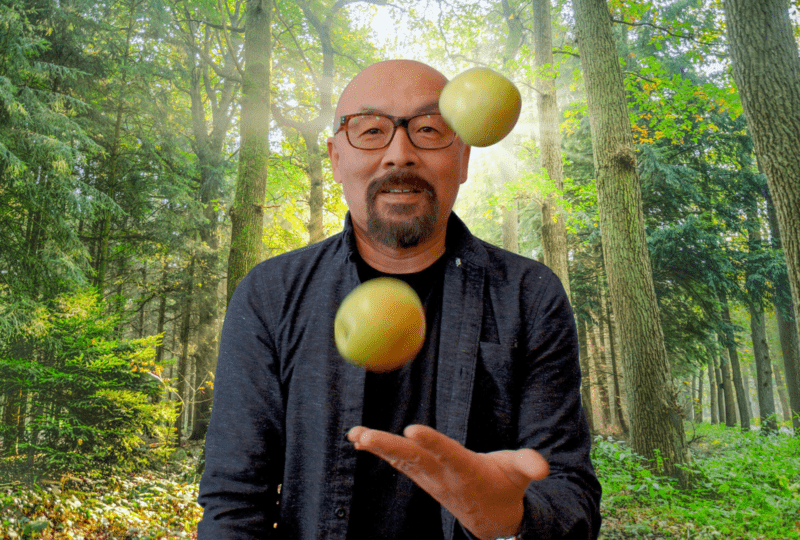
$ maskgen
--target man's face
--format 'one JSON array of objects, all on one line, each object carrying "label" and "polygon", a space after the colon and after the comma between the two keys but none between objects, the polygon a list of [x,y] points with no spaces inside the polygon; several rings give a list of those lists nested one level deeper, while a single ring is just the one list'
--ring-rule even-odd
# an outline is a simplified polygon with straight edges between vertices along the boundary
[{"label": "man's face", "polygon": [[[412,145],[404,128],[398,127],[389,146],[375,150],[357,149],[351,146],[343,130],[327,141],[335,180],[342,184],[356,232],[393,249],[414,247],[440,234],[442,238],[461,183],[466,180],[469,150],[458,138],[447,148],[435,150],[419,149]],[[438,112],[438,99],[446,80],[439,73],[425,65],[408,61],[391,61],[373,65],[357,76],[344,92],[337,108],[337,116],[366,112],[402,117]]]}]

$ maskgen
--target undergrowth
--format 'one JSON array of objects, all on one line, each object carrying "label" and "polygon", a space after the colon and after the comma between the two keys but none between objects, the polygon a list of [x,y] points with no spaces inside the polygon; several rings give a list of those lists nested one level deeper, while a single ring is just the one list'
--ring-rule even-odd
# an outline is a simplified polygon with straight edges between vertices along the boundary
[{"label": "undergrowth", "polygon": [[[599,437],[594,440],[593,459],[603,490],[601,540],[652,539],[712,540],[717,539],[800,539],[800,440],[788,434],[761,435],[757,432],[742,433],[737,429],[702,424],[686,428],[693,460],[688,468],[693,484],[691,489],[680,489],[674,481],[652,474],[642,458],[634,454],[624,441]],[[150,470],[120,471],[116,474],[63,475],[60,479],[31,486],[18,482],[0,481],[0,539],[151,540],[194,538],[201,511],[196,502],[198,477],[196,467],[200,452],[198,446],[175,452],[159,465],[151,461]]]},{"label": "undergrowth", "polygon": [[654,475],[623,441],[597,437],[593,447],[593,460],[604,491],[602,505],[604,523],[600,538],[763,539],[800,539],[800,440],[784,433],[764,436],[757,432],[743,433],[737,429],[702,424],[697,426],[687,426],[688,438],[694,440],[690,447],[693,462],[686,467],[693,481],[690,489],[680,489],[672,479]]}]

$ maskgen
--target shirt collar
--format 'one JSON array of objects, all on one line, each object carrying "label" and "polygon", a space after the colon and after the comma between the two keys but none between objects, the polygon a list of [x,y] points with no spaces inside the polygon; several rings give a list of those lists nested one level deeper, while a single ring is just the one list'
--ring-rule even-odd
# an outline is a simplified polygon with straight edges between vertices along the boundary
[{"label": "shirt collar", "polygon": [[[448,222],[445,257],[469,260],[479,265],[483,265],[486,254],[480,243],[470,232],[466,225],[453,211]],[[354,229],[349,211],[345,216],[342,237],[345,261],[355,263],[358,254]]]}]

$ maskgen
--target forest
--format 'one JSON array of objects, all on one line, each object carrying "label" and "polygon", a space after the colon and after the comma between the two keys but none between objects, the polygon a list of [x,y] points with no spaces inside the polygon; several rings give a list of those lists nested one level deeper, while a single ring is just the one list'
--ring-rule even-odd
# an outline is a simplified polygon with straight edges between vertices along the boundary
[{"label": "forest", "polygon": [[195,501],[213,395],[218,340],[228,300],[239,281],[257,262],[322,240],[340,231],[347,210],[340,185],[333,181],[326,148],[339,93],[360,69],[386,58],[413,58],[430,64],[450,78],[476,65],[492,68],[515,82],[523,96],[523,112],[512,134],[494,146],[475,149],[455,210],[477,237],[552,267],[570,296],[579,335],[583,402],[594,439],[593,460],[604,490],[602,538],[800,538],[800,96],[800,4],[795,0],[420,0],[0,0],[0,538],[150,539],[194,537],[201,510]]}]

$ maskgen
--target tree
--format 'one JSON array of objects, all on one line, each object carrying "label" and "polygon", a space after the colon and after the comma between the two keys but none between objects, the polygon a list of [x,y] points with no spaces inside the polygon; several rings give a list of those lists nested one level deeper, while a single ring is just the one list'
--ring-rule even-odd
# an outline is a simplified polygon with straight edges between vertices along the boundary
[{"label": "tree", "polygon": [[[783,358],[793,426],[796,435],[800,435],[800,339],[794,331],[793,321],[797,316],[792,306],[791,293],[788,281],[788,276],[782,273],[775,284],[776,292],[774,302],[782,354]],[[766,196],[769,222],[773,249],[782,250],[782,244],[780,230],[771,196],[767,192]]]},{"label": "tree", "polygon": [[0,153],[0,260],[0,282],[9,287],[7,292],[16,297],[32,299],[50,298],[75,286],[85,286],[90,278],[89,254],[74,224],[83,216],[114,206],[103,193],[99,192],[81,175],[76,174],[77,166],[102,150],[92,140],[77,116],[90,107],[85,100],[71,92],[71,82],[82,77],[80,72],[93,72],[97,66],[90,65],[74,43],[53,43],[47,40],[64,34],[48,32],[46,28],[52,28],[50,18],[60,21],[65,27],[74,21],[63,14],[56,16],[48,9],[33,11],[22,0],[0,4]]},{"label": "tree", "polygon": [[541,233],[546,265],[554,271],[570,296],[568,265],[568,252],[564,211],[563,207],[560,203],[560,195],[563,191],[563,171],[561,149],[561,138],[559,128],[559,115],[553,66],[551,8],[549,0],[534,0],[533,5],[534,20],[533,25],[534,34],[537,98],[542,166],[546,169],[553,189],[542,204],[542,226]]},{"label": "tree", "polygon": [[[800,154],[797,150],[800,146],[800,59],[786,0],[764,0],[757,2],[745,0],[724,0],[724,6],[734,77],[759,161],[767,177],[777,216],[787,264],[795,313],[800,312]],[[795,320],[796,330],[800,336],[800,327]]]},{"label": "tree", "polygon": [[232,226],[228,270],[227,296],[229,300],[241,279],[262,259],[263,205],[266,189],[269,146],[271,35],[272,2],[265,0],[248,0],[246,8],[245,37],[245,65],[242,73],[243,89],[240,131],[241,142],[239,170],[235,191],[235,199],[230,211]]},{"label": "tree", "polygon": [[359,69],[379,59],[362,34],[352,26],[345,7],[363,0],[347,0],[321,4],[299,0],[278,4],[277,18],[280,24],[275,30],[273,54],[276,62],[276,78],[282,82],[277,88],[271,108],[272,116],[287,138],[296,131],[303,144],[292,136],[292,147],[301,146],[296,151],[308,181],[308,219],[306,223],[309,243],[319,242],[327,236],[324,217],[326,208],[324,162],[328,155],[319,137],[333,124],[334,104],[333,97],[334,87],[339,81],[355,74],[352,68]]},{"label": "tree", "polygon": [[660,458],[667,474],[680,479],[686,478],[679,465],[688,461],[684,432],[665,349],[646,241],[642,210],[640,182],[621,70],[611,30],[610,15],[605,0],[573,0],[578,40],[586,87],[592,135],[601,232],[610,296],[619,327],[621,351],[626,378],[632,448],[655,464]]},{"label": "tree", "polygon": [[[194,305],[198,314],[197,341],[194,388],[195,400],[189,399],[184,403],[194,403],[195,411],[192,439],[201,440],[205,437],[213,395],[211,385],[217,352],[217,321],[220,305],[217,296],[218,284],[222,278],[224,259],[220,244],[223,221],[219,207],[226,194],[226,178],[230,164],[226,142],[230,136],[231,127],[238,112],[238,99],[242,81],[238,69],[241,47],[241,27],[243,0],[238,0],[231,5],[222,4],[206,13],[186,3],[173,5],[172,18],[180,39],[182,55],[176,55],[175,71],[185,76],[175,84],[190,97],[191,131],[188,135],[197,161],[194,195],[203,218],[196,228],[199,233],[199,242],[191,243],[190,266],[197,275],[185,282],[187,294],[193,297],[193,303],[183,302],[187,306]],[[186,389],[185,380],[178,382]]]}]

